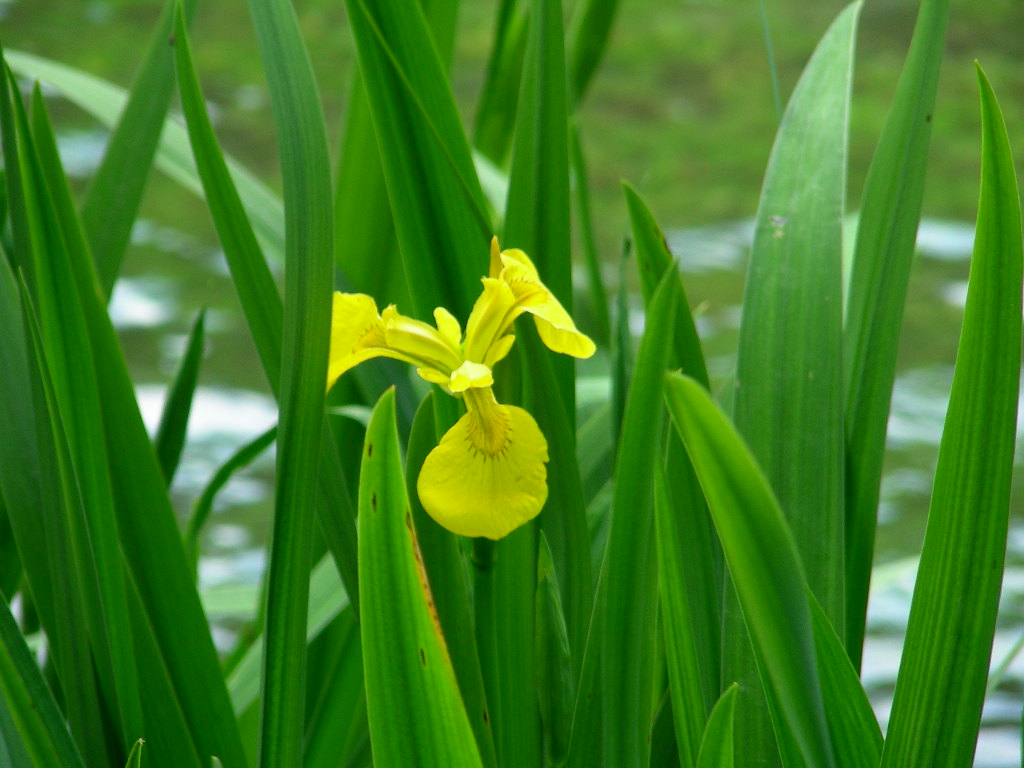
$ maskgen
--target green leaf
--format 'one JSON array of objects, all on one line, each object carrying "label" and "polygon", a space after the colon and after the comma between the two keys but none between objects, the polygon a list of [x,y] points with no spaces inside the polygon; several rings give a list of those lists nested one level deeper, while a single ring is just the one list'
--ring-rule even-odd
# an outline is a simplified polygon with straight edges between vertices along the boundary
[{"label": "green leaf", "polygon": [[585,0],[575,7],[568,37],[569,61],[568,73],[573,102],[577,103],[581,101],[597,68],[606,47],[618,5],[618,0]]},{"label": "green leaf", "polygon": [[234,473],[248,465],[276,440],[278,430],[275,425],[238,449],[225,463],[221,465],[207,484],[195,503],[187,524],[183,539],[185,547],[194,568],[198,562],[199,538],[211,511],[217,494],[232,479]]},{"label": "green leaf", "polygon": [[[154,646],[153,661],[162,665],[180,702],[191,735],[182,739],[183,743],[193,740],[199,753],[221,755],[229,766],[242,765],[242,749],[219,670],[217,658],[181,546],[176,523],[160,470],[138,411],[131,382],[93,270],[65,183],[55,183],[56,162],[47,163],[48,190],[57,204],[63,242],[68,245],[69,275],[56,268],[52,274],[62,280],[73,281],[78,297],[68,297],[67,288],[62,288],[69,323],[79,311],[87,332],[97,390],[103,392],[102,406],[96,409],[102,420],[110,485],[114,490],[119,550],[124,559],[105,572],[123,576],[123,563],[127,563],[131,583],[139,592],[138,604],[145,617],[137,621],[136,651],[146,642]],[[121,639],[129,622],[123,621],[111,630],[111,639]],[[39,146],[53,147],[50,138]]]},{"label": "green leaf", "polygon": [[141,768],[142,762],[142,753],[145,740],[140,738],[135,743],[128,757],[126,768]]},{"label": "green leaf", "polygon": [[813,594],[808,591],[808,601],[811,609],[817,664],[825,710],[834,750],[844,768],[874,768],[878,766],[882,748],[882,734],[870,702],[842,642]]},{"label": "green leaf", "polygon": [[568,636],[560,598],[557,575],[555,571],[550,549],[542,531],[538,551],[538,568],[535,619],[537,694],[543,734],[545,759],[548,765],[560,766],[566,761],[571,730],[573,697],[575,690],[575,678]]},{"label": "green leaf", "polygon": [[1019,390],[1021,351],[1022,234],[1019,195],[1005,125],[994,94],[979,66],[982,114],[982,165],[977,227],[964,318],[947,416],[940,445],[923,548],[910,613],[905,644],[881,765],[969,764],[974,756],[994,633],[1005,555]]},{"label": "green leaf", "polygon": [[931,124],[947,22],[948,0],[922,0],[908,56],[884,127],[869,168],[863,194],[850,280],[844,343],[846,422],[846,647],[856,667],[860,667],[886,434],[902,318],[923,194]]},{"label": "green leaf", "polygon": [[750,635],[760,676],[769,701],[783,751],[813,766],[835,766],[816,665],[811,617],[805,591],[807,587],[796,544],[765,477],[733,425],[700,384],[679,374],[668,374],[665,396],[672,419],[687,449],[708,502]]},{"label": "green leaf", "polygon": [[[841,629],[844,616],[844,448],[842,342],[842,223],[844,208],[847,130],[853,47],[860,4],[855,2],[839,15],[820,42],[791,97],[774,144],[761,195],[743,305],[736,374],[734,409],[736,424],[763,469],[789,521],[809,584],[835,626]],[[742,685],[737,699],[736,738],[754,762],[775,752],[773,728],[758,692]],[[751,681],[754,664],[745,636],[747,629],[738,610],[726,608],[724,667],[725,680]]]},{"label": "green leaf", "polygon": [[676,279],[679,283],[680,309],[676,314],[675,328],[673,334],[673,367],[679,367],[686,374],[709,386],[706,365],[690,307],[675,260],[669,250],[663,233],[642,198],[628,183],[622,183],[630,216],[633,240],[645,305],[649,303],[659,281],[669,268],[676,272]]},{"label": "green leaf", "polygon": [[[178,0],[168,0],[146,51],[145,57],[133,84],[128,100],[106,147],[103,158],[87,190],[81,209],[83,224],[96,264],[101,287],[108,297],[118,276],[122,260],[141,201],[146,179],[153,160],[174,86],[173,62],[166,48],[171,37]],[[196,0],[180,0],[185,18],[190,21],[194,14]]]},{"label": "green leaf", "polygon": [[699,754],[695,766],[699,768],[733,768],[734,762],[733,728],[736,693],[739,685],[734,683],[725,690],[712,711],[705,728]]},{"label": "green leaf", "polygon": [[[311,641],[318,637],[327,625],[346,609],[350,602],[333,561],[325,558],[315,565],[310,575],[309,602],[306,618],[306,640]],[[264,647],[263,639],[261,635],[250,645],[245,654],[230,673],[227,683],[234,711],[240,717],[257,699],[259,694],[260,676]],[[216,606],[214,602],[208,602],[207,611]]]},{"label": "green leaf", "polygon": [[600,653],[600,693],[603,722],[603,765],[625,768],[647,766],[649,751],[648,734],[652,720],[657,600],[657,560],[655,552],[653,499],[655,466],[662,441],[664,417],[663,382],[670,353],[679,286],[674,274],[666,273],[652,298],[627,403],[617,461],[611,521],[597,594],[603,614],[593,651]]},{"label": "green leaf", "polygon": [[[7,605],[0,602],[0,697],[27,758],[31,760],[30,765],[41,766],[45,765],[75,767],[84,765],[78,750],[68,731],[65,720],[30,651]],[[5,741],[10,735],[3,733]]]},{"label": "green leaf", "polygon": [[427,318],[436,306],[445,306],[458,317],[467,317],[477,293],[478,278],[486,272],[487,243],[493,231],[467,142],[441,60],[418,1],[345,0],[376,133],[408,284],[415,287],[412,298],[416,315]]},{"label": "green leaf", "polygon": [[581,143],[579,122],[574,122],[570,129],[570,165],[572,177],[571,186],[575,201],[577,226],[587,275],[587,285],[588,295],[587,308],[596,331],[592,334],[598,346],[606,346],[610,343],[611,325],[609,310],[609,301],[601,271],[601,263],[594,233],[590,197],[590,187],[585,158]]},{"label": "green leaf", "polygon": [[261,766],[300,765],[304,741],[306,621],[313,526],[323,431],[333,257],[332,198],[329,155],[323,115],[314,75],[303,43],[294,9],[289,0],[251,0],[250,7],[267,79],[280,150],[285,209],[285,292],[282,343],[275,509],[269,559],[259,758]]},{"label": "green leaf", "polygon": [[518,0],[501,0],[496,16],[495,30],[485,78],[481,89],[476,116],[474,143],[477,149],[494,163],[504,165],[514,132],[525,52],[529,28],[529,16],[526,2]]},{"label": "green leaf", "polygon": [[[212,130],[192,64],[184,21],[179,19],[176,29],[176,51],[180,93],[189,132],[203,184],[249,328],[252,333],[271,391],[280,395],[282,349],[282,304],[278,292],[242,206],[241,201]],[[322,530],[354,603],[359,602],[355,560],[356,545],[353,506],[336,444],[325,430],[321,450],[319,480],[320,502],[318,512]]]},{"label": "green leaf", "polygon": [[199,369],[202,360],[204,341],[205,309],[196,316],[180,366],[168,392],[154,441],[155,450],[165,478],[169,486],[177,468],[184,445],[192,399],[197,384]]},{"label": "green leaf", "polygon": [[670,495],[664,467],[659,467],[656,474],[655,501],[656,540],[660,599],[666,650],[666,657],[677,744],[683,765],[694,765],[696,761],[708,712],[706,698],[710,695],[698,644],[700,606],[693,607],[686,586],[690,568],[689,552],[681,518],[693,511],[702,512],[703,500],[692,469],[688,469],[698,504],[693,505],[694,493],[682,497]]},{"label": "green leaf", "polygon": [[497,765],[488,703],[486,698],[466,576],[466,566],[457,536],[436,523],[423,508],[416,490],[420,470],[427,455],[437,445],[439,438],[435,417],[435,393],[431,392],[422,401],[414,419],[407,446],[406,487],[423,563],[430,585],[438,618],[445,637],[463,701],[485,766]]},{"label": "green leaf", "polygon": [[[521,248],[532,258],[542,279],[571,315],[572,301],[568,142],[564,41],[560,0],[533,0],[530,13],[530,30],[513,145],[509,189],[503,234],[504,247]],[[566,356],[560,356],[551,362],[566,413],[575,414],[574,361]]]},{"label": "green leaf", "polygon": [[361,626],[368,713],[374,760],[379,768],[481,766],[473,733],[462,702],[441,628],[432,610],[433,599],[418,552],[415,530],[408,504],[396,430],[393,391],[387,391],[379,401],[368,428],[363,455],[359,501],[359,564],[362,589]]},{"label": "green leaf", "polygon": [[[44,81],[63,96],[108,127],[115,127],[129,97],[124,90],[92,75],[56,62],[19,51],[6,51],[6,57],[11,67],[23,74]],[[228,167],[239,188],[239,194],[247,212],[252,218],[254,230],[270,256],[280,263],[283,259],[284,247],[283,212],[281,200],[262,182],[235,161],[228,159]],[[156,167],[192,193],[202,196],[203,187],[196,169],[185,128],[177,120],[167,119],[163,122],[156,158]],[[175,46],[180,38],[180,29],[187,28],[182,23],[175,32]],[[208,195],[207,202],[214,205],[216,198]]]}]

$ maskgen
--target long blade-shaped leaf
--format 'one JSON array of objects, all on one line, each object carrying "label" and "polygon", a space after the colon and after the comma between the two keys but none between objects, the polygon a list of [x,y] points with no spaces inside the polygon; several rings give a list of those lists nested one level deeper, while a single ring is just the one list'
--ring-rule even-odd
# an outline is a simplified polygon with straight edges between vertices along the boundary
[{"label": "long blade-shaped leaf", "polygon": [[[839,16],[822,39],[792,95],[773,148],[761,196],[743,306],[735,387],[735,422],[764,470],[787,516],[811,587],[838,628],[843,621],[844,575],[842,324],[842,220],[844,203],[847,125],[854,36],[860,3],[854,3]],[[741,688],[737,698],[736,737],[751,765],[775,752],[773,731],[757,691]],[[726,610],[724,667],[726,680],[750,679],[753,662],[745,638],[746,628],[737,610]]]},{"label": "long blade-shaped leaf", "polygon": [[413,522],[409,510],[395,424],[394,395],[391,389],[383,395],[372,416],[363,453],[359,503],[359,561],[362,590],[361,625],[370,731],[375,765],[381,768],[482,766],[475,740],[462,702],[441,628],[433,611],[431,591],[420,557]]},{"label": "long blade-shaped leaf", "polygon": [[651,301],[626,409],[615,475],[616,479],[611,521],[597,599],[602,603],[603,621],[600,630],[603,765],[607,767],[637,768],[648,765],[648,734],[652,720],[657,599],[657,561],[654,550],[654,471],[664,426],[663,383],[671,347],[674,318],[678,303],[678,283],[674,269],[665,273]]},{"label": "long blade-shaped leaf", "polygon": [[[669,411],[693,463],[709,506],[750,635],[761,679],[768,697],[782,752],[813,766],[835,766],[816,665],[810,610],[807,603],[806,584],[796,544],[766,479],[734,427],[700,384],[678,374],[669,374],[665,388]],[[737,741],[739,748],[748,749],[750,744]]]},{"label": "long blade-shaped leaf", "polygon": [[712,711],[702,738],[699,755],[695,763],[696,768],[733,768],[734,760],[733,723],[737,685],[734,683],[724,692]]},{"label": "long blade-shaped leaf", "polygon": [[304,739],[306,620],[313,525],[321,445],[329,331],[333,235],[332,228],[332,198],[327,140],[318,92],[293,8],[289,0],[251,0],[250,6],[268,82],[280,149],[285,206],[286,256],[284,316],[282,344],[275,512],[269,562],[260,738],[260,764],[266,766],[301,764]]},{"label": "long blade-shaped leaf", "polygon": [[[176,31],[176,51],[180,93],[189,133],[203,185],[245,315],[271,389],[278,396],[280,392],[282,349],[282,306],[279,294],[243,208],[240,193],[236,188],[212,130],[192,64],[184,20],[180,19]],[[353,507],[336,445],[325,430],[321,452],[321,464],[318,476],[321,502],[317,510],[323,532],[354,603],[358,601],[355,555],[356,545]]]},{"label": "long blade-shaped leaf", "polygon": [[173,62],[167,48],[173,27],[176,7],[180,4],[186,19],[192,20],[197,0],[167,0],[164,10],[147,48],[145,58],[133,84],[128,101],[106,148],[103,159],[92,180],[82,205],[83,224],[94,256],[102,288],[108,296],[118,275],[122,260],[141,201],[146,179],[160,138],[161,131],[174,86]]},{"label": "long blade-shaped leaf", "polygon": [[458,316],[467,317],[476,294],[477,280],[486,270],[486,244],[492,234],[485,202],[442,62],[419,3],[414,1],[346,0],[347,7],[375,128],[408,284],[416,287],[412,297],[416,314],[428,318],[436,305],[445,306]]},{"label": "long blade-shaped leaf", "polygon": [[1018,401],[1021,355],[1022,232],[1019,195],[1006,131],[996,98],[979,67],[982,114],[982,173],[976,236],[959,350],[937,465],[926,532],[883,757],[882,766],[943,764],[968,765],[973,759],[985,690],[1005,555]]},{"label": "long blade-shaped leaf", "polygon": [[196,387],[203,350],[205,331],[205,309],[196,318],[178,371],[168,391],[154,442],[163,473],[169,484],[174,475],[184,446],[192,400]]},{"label": "long blade-shaped leaf", "polygon": [[889,407],[895,374],[897,346],[923,193],[931,123],[946,29],[948,0],[922,0],[910,50],[865,183],[850,283],[844,342],[846,407],[846,647],[858,669],[861,656]]},{"label": "long blade-shaped leaf", "polygon": [[84,765],[78,750],[68,731],[64,718],[6,604],[0,604],[0,698],[4,701],[13,725],[32,765],[59,765],[73,768]]}]

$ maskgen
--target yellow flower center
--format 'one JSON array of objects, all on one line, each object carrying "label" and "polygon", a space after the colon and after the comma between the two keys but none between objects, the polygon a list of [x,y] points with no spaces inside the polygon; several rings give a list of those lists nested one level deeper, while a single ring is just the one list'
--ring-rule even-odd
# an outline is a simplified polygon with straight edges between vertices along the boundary
[{"label": "yellow flower center", "polygon": [[469,425],[467,436],[472,446],[486,457],[494,457],[504,454],[510,441],[510,427],[507,415],[499,406],[492,391],[489,387],[485,388],[467,390],[464,395],[468,411]]}]

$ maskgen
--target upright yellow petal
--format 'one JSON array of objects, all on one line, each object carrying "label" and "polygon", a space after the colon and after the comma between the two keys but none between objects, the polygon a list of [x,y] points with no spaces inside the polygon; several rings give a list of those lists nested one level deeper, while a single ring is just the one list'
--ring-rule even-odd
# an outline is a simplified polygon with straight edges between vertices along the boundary
[{"label": "upright yellow petal", "polygon": [[492,278],[481,278],[484,288],[482,293],[475,303],[467,323],[465,338],[463,344],[463,358],[477,362],[484,362],[486,356],[493,343],[503,335],[513,319],[509,314],[513,312],[516,302],[515,296],[504,281]]},{"label": "upright yellow petal", "polygon": [[425,510],[441,525],[459,535],[499,539],[536,516],[547,499],[546,471],[545,464],[548,460],[546,440],[531,415],[519,407],[497,404],[490,389],[467,391],[468,411],[443,437],[439,444],[426,458],[418,479],[418,493]]}]

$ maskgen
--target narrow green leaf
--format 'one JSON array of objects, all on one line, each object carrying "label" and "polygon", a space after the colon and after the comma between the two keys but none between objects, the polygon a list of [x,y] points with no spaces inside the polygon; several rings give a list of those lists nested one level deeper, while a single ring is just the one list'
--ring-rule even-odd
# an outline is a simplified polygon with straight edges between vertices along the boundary
[{"label": "narrow green leaf", "polygon": [[189,335],[189,339],[177,373],[170,387],[167,395],[154,441],[155,449],[165,478],[169,486],[177,467],[184,445],[192,399],[196,387],[204,345],[205,309],[198,314]]},{"label": "narrow green leaf", "polygon": [[462,702],[441,628],[433,611],[433,598],[418,551],[414,526],[408,504],[396,430],[393,391],[388,390],[377,404],[368,430],[363,455],[359,501],[359,564],[362,589],[361,626],[368,710],[374,762],[379,768],[481,766],[473,733]]},{"label": "narrow green leaf", "polygon": [[[353,611],[349,607],[336,618],[321,636],[319,643],[311,645],[311,655],[322,649],[323,658],[314,660],[309,679],[321,682],[320,694],[311,707],[307,720],[307,731],[304,764],[305,768],[335,768],[351,757],[368,735],[360,631]],[[321,661],[318,670],[316,661]]]},{"label": "narrow green leaf", "polygon": [[7,605],[0,603],[0,693],[25,752],[35,766],[51,765],[72,768],[84,765],[78,750],[68,731],[65,720],[30,651]]},{"label": "narrow green leaf", "polygon": [[[177,69],[183,109],[203,184],[249,328],[252,333],[270,388],[277,396],[280,392],[282,349],[282,306],[280,297],[241,204],[241,200],[212,130],[192,64],[184,21],[180,18],[176,30]],[[355,561],[356,552],[354,513],[347,482],[336,444],[325,430],[321,451],[318,514],[322,530],[354,603],[359,602]]]},{"label": "narrow green leaf", "polygon": [[326,132],[314,75],[303,43],[295,13],[290,0],[253,0],[249,3],[268,83],[280,150],[285,206],[286,258],[275,511],[269,558],[259,760],[262,766],[297,765],[302,761],[304,734],[306,622],[314,513],[323,430],[333,257],[332,198]]},{"label": "narrow green leaf", "polygon": [[585,0],[575,7],[568,38],[569,60],[568,72],[573,102],[577,103],[581,101],[597,68],[606,47],[618,5],[618,0]]},{"label": "narrow green leaf", "polygon": [[982,170],[977,224],[965,312],[949,405],[938,457],[924,544],[908,622],[907,635],[881,765],[969,764],[974,756],[993,639],[1005,556],[1020,378],[1022,251],[1020,201],[1006,129],[995,95],[979,66],[982,115]]},{"label": "narrow green leaf", "polygon": [[932,117],[944,44],[949,0],[921,0],[911,45],[884,127],[869,168],[863,193],[849,289],[844,346],[846,430],[846,647],[856,667],[860,668],[885,442],[904,304],[921,208]]},{"label": "narrow green leaf", "polygon": [[[838,764],[831,747],[816,664],[810,612],[805,591],[807,587],[796,544],[765,477],[733,425],[698,382],[677,374],[668,374],[665,396],[672,419],[687,449],[709,505],[750,635],[763,686],[768,696],[780,742],[785,750],[791,744],[805,764],[824,767]],[[745,749],[750,745],[736,740]]]},{"label": "narrow green leaf", "polygon": [[198,562],[199,540],[202,530],[209,516],[218,493],[231,479],[235,473],[249,464],[273,443],[277,436],[277,429],[275,425],[240,448],[223,464],[217,470],[205,487],[194,505],[183,536],[185,547],[194,569]]},{"label": "narrow green leaf", "polygon": [[145,740],[140,738],[135,743],[128,757],[126,768],[141,768],[142,762],[142,753]]},{"label": "narrow green leaf", "polygon": [[437,444],[439,438],[435,420],[435,395],[432,391],[422,401],[414,419],[407,446],[406,487],[423,563],[429,581],[437,615],[445,637],[465,708],[475,735],[482,762],[486,766],[496,766],[496,760],[489,708],[485,692],[466,576],[466,566],[457,536],[436,523],[423,508],[416,490],[420,470],[427,455]]},{"label": "narrow green leaf", "polygon": [[611,325],[609,310],[609,301],[601,270],[601,262],[595,240],[590,198],[590,187],[585,158],[581,143],[579,122],[574,122],[570,129],[570,165],[572,181],[571,186],[576,205],[576,219],[587,276],[588,301],[587,306],[592,323],[596,330],[593,335],[598,346],[606,346],[610,343]]},{"label": "narrow green leaf", "polygon": [[58,152],[55,137],[37,87],[32,98],[32,135],[19,99],[15,104],[22,148],[22,172],[34,263],[32,288],[57,410],[50,415],[67,432],[54,440],[67,440],[69,454],[65,481],[76,487],[68,498],[68,531],[75,556],[66,565],[74,570],[97,668],[97,682],[116,713],[117,742],[124,751],[143,728],[139,686],[131,639],[123,629],[128,623],[127,603],[114,506],[114,496],[106,455],[100,391],[96,384],[95,364],[71,265],[71,258],[89,259]]},{"label": "narrow green leaf", "polygon": [[504,165],[514,132],[523,65],[529,28],[528,4],[519,0],[501,0],[496,16],[495,29],[486,75],[481,89],[476,116],[474,143],[477,149],[495,164]]},{"label": "narrow green leaf", "polygon": [[[85,72],[56,62],[19,51],[7,51],[9,65],[23,74],[41,80],[108,127],[115,126],[129,98],[124,90]],[[280,263],[283,259],[284,248],[283,211],[281,200],[262,182],[235,161],[228,159],[227,163],[232,177],[237,183],[240,197],[247,213],[251,216],[254,230],[270,256]],[[158,168],[189,191],[201,196],[204,190],[193,159],[186,130],[178,121],[169,118],[163,122],[156,158]],[[188,29],[181,23],[175,33],[175,47],[180,37],[180,28]],[[207,202],[212,205],[219,201],[215,196],[207,196]]]},{"label": "narrow green leaf", "polygon": [[738,687],[734,682],[723,693],[710,715],[704,732],[699,754],[695,764],[696,768],[733,768],[734,760],[733,728],[735,705],[735,698]]},{"label": "narrow green leaf", "polygon": [[652,299],[627,403],[616,467],[612,515],[597,597],[604,615],[599,629],[600,675],[600,689],[603,723],[603,766],[625,768],[647,766],[649,751],[648,734],[652,720],[657,599],[657,560],[655,552],[653,499],[654,471],[663,433],[663,383],[670,352],[678,298],[678,280],[667,271]]},{"label": "narrow green leaf", "polygon": [[811,610],[818,672],[822,687],[822,695],[834,751],[844,768],[874,768],[878,766],[882,748],[882,734],[870,702],[848,655],[824,611],[812,593],[808,591],[808,600]]},{"label": "narrow green leaf", "polygon": [[[242,765],[242,752],[208,628],[200,607],[181,546],[177,526],[160,472],[134,398],[134,391],[93,270],[67,190],[63,183],[49,183],[48,190],[58,204],[62,241],[69,246],[70,264],[77,295],[67,310],[74,313],[78,304],[88,332],[88,347],[92,352],[97,390],[104,393],[100,414],[111,485],[114,490],[119,544],[133,583],[140,593],[139,605],[145,614],[144,632],[152,632],[161,659],[177,694],[193,738],[200,753],[221,755],[229,766]],[[112,638],[120,637],[127,622],[123,622],[111,633]],[[105,572],[124,576],[120,567]],[[47,165],[49,181],[55,164]]]},{"label": "narrow green leaf", "polygon": [[477,293],[478,278],[486,272],[487,243],[493,231],[467,142],[442,63],[420,4],[411,0],[396,3],[379,0],[345,0],[375,128],[408,284],[416,287],[412,297],[416,315],[426,318],[436,306],[445,306],[457,316],[467,317]]},{"label": "narrow green leaf", "polygon": [[696,379],[708,387],[708,374],[696,328],[679,272],[661,229],[641,197],[628,183],[622,183],[630,216],[634,246],[645,305],[650,302],[658,282],[670,267],[676,272],[679,285],[680,309],[676,314],[676,323],[673,335],[673,366],[679,367],[686,374]]},{"label": "narrow green leaf", "polygon": [[[351,604],[333,561],[324,558],[313,568],[310,576],[309,601],[306,623],[306,638],[309,643],[320,635],[326,626]],[[264,647],[263,635],[255,639],[232,670],[226,681],[235,713],[240,716],[255,703],[259,695],[260,676]]]},{"label": "narrow green leaf", "polygon": [[[168,0],[147,49],[143,62],[133,84],[128,100],[106,148],[103,159],[92,180],[82,204],[82,219],[104,293],[109,296],[120,269],[121,263],[142,198],[143,190],[158,142],[174,86],[173,62],[167,48],[172,35],[175,12],[179,0]],[[180,0],[186,20],[191,20],[197,0]]]},{"label": "narrow green leaf", "polygon": [[563,613],[556,574],[550,549],[542,532],[538,552],[538,569],[535,617],[537,672],[536,686],[542,726],[545,758],[548,765],[560,766],[566,762],[571,730],[573,695],[575,691],[575,680],[568,634]]},{"label": "narrow green leaf", "polygon": [[590,543],[582,485],[575,453],[575,434],[573,414],[567,412],[561,401],[551,395],[557,386],[552,368],[553,357],[531,326],[520,330],[517,340],[523,355],[525,369],[531,374],[523,377],[523,403],[536,419],[547,439],[549,456],[548,497],[540,518],[540,525],[550,546],[558,579],[573,658],[574,677],[578,676],[592,610],[594,587],[590,556]]},{"label": "narrow green leaf", "polygon": [[692,608],[685,586],[689,570],[688,551],[683,536],[682,516],[694,511],[703,512],[699,487],[694,476],[692,481],[697,493],[697,505],[693,505],[694,495],[680,497],[670,495],[664,467],[659,467],[656,474],[655,493],[655,515],[660,601],[665,640],[667,665],[677,743],[682,765],[695,765],[708,712],[705,701],[709,693],[702,672],[703,666],[698,647],[698,611]]},{"label": "narrow green leaf", "polygon": [[[531,0],[530,29],[512,155],[509,190],[503,235],[504,246],[523,249],[534,262],[543,280],[571,315],[572,303],[568,137],[564,41],[560,0]],[[551,361],[559,391],[567,413],[575,415],[574,360],[565,355]]]}]

